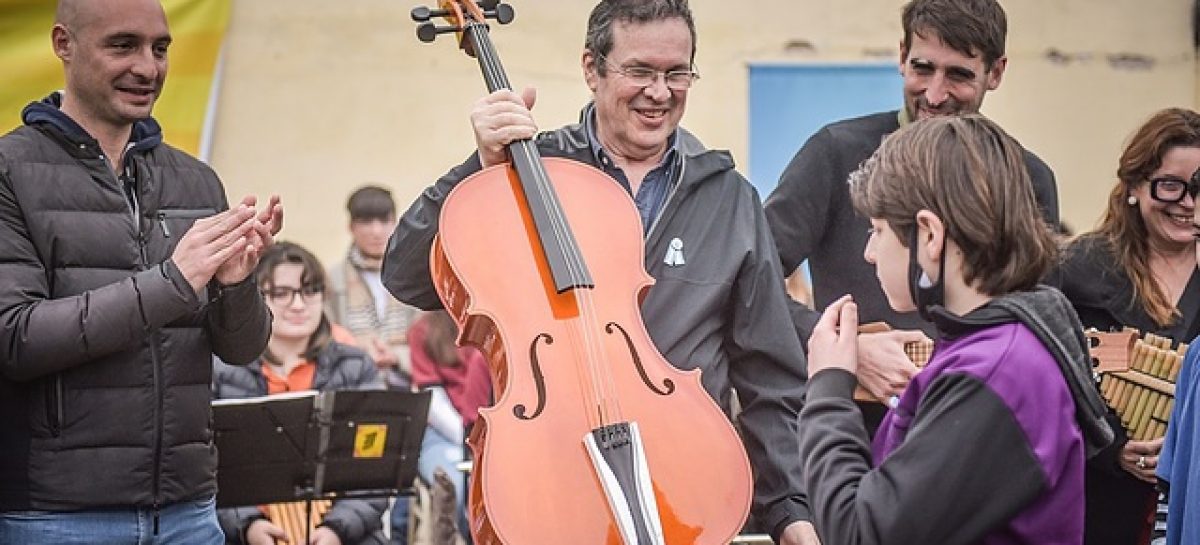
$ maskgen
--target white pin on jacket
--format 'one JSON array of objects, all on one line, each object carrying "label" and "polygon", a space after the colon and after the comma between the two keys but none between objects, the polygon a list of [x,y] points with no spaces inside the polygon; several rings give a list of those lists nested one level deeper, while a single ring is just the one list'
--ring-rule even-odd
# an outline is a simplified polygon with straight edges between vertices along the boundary
[{"label": "white pin on jacket", "polygon": [[668,266],[674,267],[686,265],[683,252],[683,241],[679,238],[673,238],[670,243],[663,262]]}]

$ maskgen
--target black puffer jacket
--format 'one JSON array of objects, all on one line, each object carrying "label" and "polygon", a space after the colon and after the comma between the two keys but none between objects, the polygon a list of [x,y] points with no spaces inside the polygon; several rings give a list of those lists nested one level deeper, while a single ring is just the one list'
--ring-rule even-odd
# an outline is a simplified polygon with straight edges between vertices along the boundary
[{"label": "black puffer jacket", "polygon": [[[362,350],[332,341],[318,353],[312,388],[319,391],[350,390],[383,390],[385,387],[373,361]],[[370,499],[344,499],[336,501],[322,520],[322,525],[327,526],[337,534],[344,545],[383,545],[388,542],[382,531],[382,516],[388,505],[387,498]],[[215,399],[237,399],[267,395],[267,383],[259,362],[246,366],[232,366],[216,360],[214,364],[213,394]],[[218,516],[228,544],[239,545],[244,544],[243,534],[251,522],[265,517],[256,506],[218,509]],[[294,542],[302,537],[291,536]]]},{"label": "black puffer jacket", "polygon": [[211,357],[214,352],[227,361],[247,363],[262,352],[270,332],[270,316],[252,281],[218,290],[214,284],[198,297],[170,258],[178,241],[196,219],[228,208],[224,191],[212,169],[162,142],[159,126],[150,118],[137,123],[125,156],[126,176],[136,180],[136,214],[96,141],[57,108],[57,95],[24,110],[24,124],[0,140],[0,416],[0,511],[33,509],[59,511],[116,506],[158,506],[214,495],[216,458],[210,426]]}]

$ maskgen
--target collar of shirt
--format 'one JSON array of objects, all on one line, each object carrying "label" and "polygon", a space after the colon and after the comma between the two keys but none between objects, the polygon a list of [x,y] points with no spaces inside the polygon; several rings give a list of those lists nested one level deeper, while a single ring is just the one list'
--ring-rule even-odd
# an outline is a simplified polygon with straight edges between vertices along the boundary
[{"label": "collar of shirt", "polygon": [[263,359],[261,366],[262,373],[267,383],[267,394],[271,395],[293,391],[301,391],[313,389],[316,367],[315,363],[306,360],[293,368],[286,376],[281,376]]},{"label": "collar of shirt", "polygon": [[[682,155],[678,149],[678,127],[669,137],[666,151],[658,165],[645,175],[637,192],[633,197],[643,224],[643,232],[647,233],[665,204],[670,188],[678,175]],[[590,148],[596,163],[607,174],[612,177],[628,192],[632,192],[627,176],[610,158],[600,142],[596,133],[595,110],[594,105],[589,105],[584,112],[583,119]]]}]

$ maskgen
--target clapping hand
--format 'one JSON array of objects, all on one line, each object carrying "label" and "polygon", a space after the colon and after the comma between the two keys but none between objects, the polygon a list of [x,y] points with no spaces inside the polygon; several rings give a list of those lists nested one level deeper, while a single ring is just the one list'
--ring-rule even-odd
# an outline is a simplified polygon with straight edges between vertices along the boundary
[{"label": "clapping hand", "polygon": [[[273,195],[264,209],[257,214],[245,236],[245,243],[240,251],[233,254],[219,266],[215,273],[215,279],[222,285],[236,284],[249,276],[257,265],[259,259],[264,251],[274,243],[274,238],[282,228],[283,209],[278,196]],[[257,200],[255,196],[245,196],[240,204],[253,210]]]}]

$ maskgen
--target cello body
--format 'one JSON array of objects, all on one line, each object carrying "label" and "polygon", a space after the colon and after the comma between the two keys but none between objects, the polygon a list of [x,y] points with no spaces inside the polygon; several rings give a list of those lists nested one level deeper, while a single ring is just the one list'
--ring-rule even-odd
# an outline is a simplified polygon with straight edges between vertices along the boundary
[{"label": "cello body", "polygon": [[[549,266],[516,170],[509,164],[490,167],[461,182],[445,199],[431,256],[433,279],[443,303],[460,326],[460,342],[478,346],[489,361],[496,404],[482,412],[469,440],[475,456],[468,501],[471,530],[477,544],[539,545],[699,545],[727,543],[739,532],[748,514],[752,491],[750,467],[740,440],[726,416],[702,387],[699,370],[683,371],[666,362],[653,345],[640,318],[639,303],[653,281],[645,271],[641,223],[631,198],[614,180],[590,166],[562,159],[543,159],[544,167],[594,285],[564,290],[555,287]],[[588,448],[587,436],[609,438],[622,449],[630,423],[638,435],[632,457],[641,461],[632,472],[643,478],[623,490]],[[630,530],[628,506],[636,519],[638,508],[649,514],[647,529]]]}]

